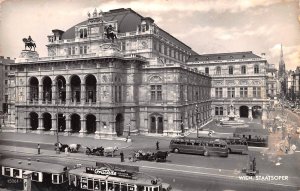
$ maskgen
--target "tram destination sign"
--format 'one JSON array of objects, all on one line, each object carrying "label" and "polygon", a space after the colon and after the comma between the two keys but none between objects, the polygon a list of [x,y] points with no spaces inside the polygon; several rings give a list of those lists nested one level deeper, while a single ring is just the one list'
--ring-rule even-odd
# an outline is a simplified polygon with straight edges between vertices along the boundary
[{"label": "tram destination sign", "polygon": [[105,175],[123,178],[132,179],[133,177],[133,173],[128,172],[123,170],[118,170],[114,169],[114,170],[108,168],[102,167],[98,168],[90,167],[86,167],[86,173],[90,174]]}]

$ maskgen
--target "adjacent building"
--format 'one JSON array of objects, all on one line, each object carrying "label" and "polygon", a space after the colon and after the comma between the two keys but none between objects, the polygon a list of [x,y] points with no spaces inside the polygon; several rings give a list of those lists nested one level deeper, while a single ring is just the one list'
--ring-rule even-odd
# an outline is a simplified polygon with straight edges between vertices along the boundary
[{"label": "adjacent building", "polygon": [[[266,94],[268,90],[267,87],[267,83],[271,83],[271,88],[273,83],[267,80],[268,66],[267,60],[263,57],[256,55],[250,51],[251,52],[238,52],[226,53],[212,54],[192,55],[188,61],[189,66],[209,75],[212,77],[212,81],[211,96],[213,101],[212,104],[212,115],[216,118],[221,118],[229,114],[229,107],[233,102],[235,115],[242,117],[255,118],[261,117],[266,118],[266,107],[269,102]],[[271,93],[275,87],[269,89]]]},{"label": "adjacent building", "polygon": [[[65,31],[54,29],[48,37],[48,57],[39,57],[37,52],[29,50],[23,50],[13,67],[13,71],[10,76],[11,92],[9,110],[11,114],[9,121],[11,126],[17,131],[27,132],[48,133],[62,132],[67,135],[91,136],[95,138],[127,135],[129,132],[145,134],[177,135],[197,127],[209,121],[211,117],[211,76],[196,69],[191,69],[186,62],[194,50],[156,25],[152,18],[142,16],[130,9],[118,9],[107,12],[95,11],[89,14],[87,19]],[[116,35],[117,39],[107,39],[109,35]]]},{"label": "adjacent building", "polygon": [[299,65],[293,73],[292,76],[293,81],[292,79],[292,99],[296,104],[299,109],[300,105],[300,68]]}]

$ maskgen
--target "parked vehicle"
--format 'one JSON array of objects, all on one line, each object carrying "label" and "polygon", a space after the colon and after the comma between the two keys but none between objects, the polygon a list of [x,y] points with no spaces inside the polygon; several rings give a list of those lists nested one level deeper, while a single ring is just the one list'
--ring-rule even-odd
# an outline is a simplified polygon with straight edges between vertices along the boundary
[{"label": "parked vehicle", "polygon": [[169,148],[170,148],[172,152],[179,153],[179,152],[183,153],[200,154],[205,156],[214,155],[226,157],[228,157],[228,148],[226,142],[222,140],[218,139],[213,140],[207,139],[190,138],[184,137],[186,138],[179,138],[173,139],[171,140]]}]

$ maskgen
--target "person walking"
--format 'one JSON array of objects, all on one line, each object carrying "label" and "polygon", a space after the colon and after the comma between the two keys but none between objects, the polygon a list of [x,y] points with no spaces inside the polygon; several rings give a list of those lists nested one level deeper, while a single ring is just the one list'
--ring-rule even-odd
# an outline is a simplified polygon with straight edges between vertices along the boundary
[{"label": "person walking", "polygon": [[156,150],[159,150],[159,141],[157,141],[156,144]]},{"label": "person walking", "polygon": [[124,162],[124,155],[123,151],[120,152],[121,162]]},{"label": "person walking", "polygon": [[39,143],[37,147],[38,151],[38,154],[40,154],[40,145]]}]

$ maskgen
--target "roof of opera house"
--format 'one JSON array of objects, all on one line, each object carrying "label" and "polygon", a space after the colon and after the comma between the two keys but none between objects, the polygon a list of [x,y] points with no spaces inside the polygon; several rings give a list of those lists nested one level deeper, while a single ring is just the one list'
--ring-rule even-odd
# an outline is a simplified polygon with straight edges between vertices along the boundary
[{"label": "roof of opera house", "polygon": [[[117,21],[118,25],[118,33],[122,33],[136,31],[138,25],[140,25],[141,21],[148,17],[143,17],[131,9],[129,8],[126,9],[122,8],[121,9],[117,9],[111,10],[107,12],[103,12],[103,20],[107,22],[112,21]],[[87,20],[84,21],[74,26],[69,29],[63,34],[62,39],[74,39],[75,37],[75,26],[85,25],[87,24]]]},{"label": "roof of opera house", "polygon": [[224,60],[241,59],[247,59],[256,58],[260,58],[262,57],[255,55],[257,54],[252,53],[252,51],[247,51],[249,52],[238,52],[224,53],[208,54],[194,55],[190,56],[188,62],[203,61],[220,60]]}]

